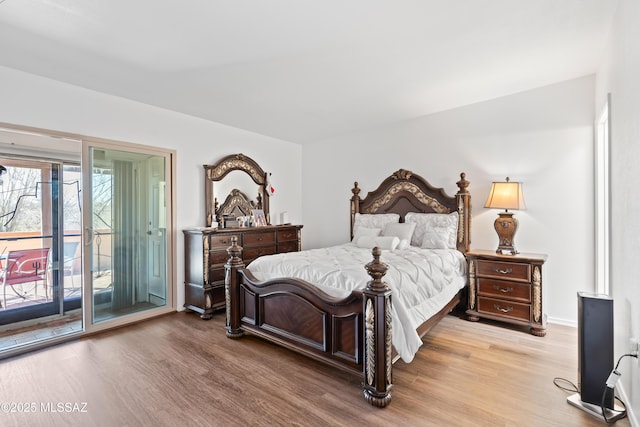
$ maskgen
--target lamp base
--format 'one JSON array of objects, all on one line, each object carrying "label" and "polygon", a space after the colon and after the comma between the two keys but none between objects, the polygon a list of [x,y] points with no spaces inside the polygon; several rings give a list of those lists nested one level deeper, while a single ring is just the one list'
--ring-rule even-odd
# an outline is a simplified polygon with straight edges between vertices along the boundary
[{"label": "lamp base", "polygon": [[505,211],[498,214],[498,218],[494,221],[494,228],[498,234],[499,244],[496,252],[499,254],[510,255],[514,255],[518,253],[513,242],[514,241],[514,237],[518,227],[518,220],[514,217],[512,212]]}]

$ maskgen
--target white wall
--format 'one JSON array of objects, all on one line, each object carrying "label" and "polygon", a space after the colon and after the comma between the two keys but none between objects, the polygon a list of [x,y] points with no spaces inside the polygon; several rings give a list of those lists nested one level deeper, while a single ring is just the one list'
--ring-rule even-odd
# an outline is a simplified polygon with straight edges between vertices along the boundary
[{"label": "white wall", "polygon": [[304,247],[316,247],[346,242],[349,237],[349,201],[354,180],[359,182],[363,197],[389,175],[400,168],[410,169],[453,196],[460,171],[466,172],[473,204],[472,248],[496,249],[498,242],[493,223],[498,211],[483,208],[492,181],[509,178],[524,182],[524,197],[528,209],[515,214],[521,223],[514,242],[521,252],[547,253],[548,260],[543,269],[543,306],[550,319],[575,325],[577,317],[576,292],[594,290],[593,163],[594,75],[417,119],[323,141],[303,148],[303,213],[305,220]]},{"label": "white wall", "polygon": [[[637,44],[640,39],[640,3],[636,0],[620,0],[613,24],[606,54],[597,75],[596,94],[596,110],[602,107],[607,94],[611,92],[611,182],[612,192],[611,225],[611,287],[614,304],[615,319],[614,324],[616,357],[629,352],[629,337],[640,337],[640,286],[636,267],[640,254],[640,199],[637,195],[637,177],[640,161],[640,51]],[[632,425],[640,426],[640,370],[638,359],[626,359],[621,365],[622,377],[619,384],[624,391]]]},{"label": "white wall", "polygon": [[295,223],[302,223],[301,188],[300,179],[302,148],[298,145],[177,113],[28,74],[0,66],[0,122],[16,124],[166,148],[176,150],[177,166],[177,297],[178,309],[184,304],[184,258],[182,228],[205,225],[204,186],[204,175],[203,164],[215,162],[226,155],[241,152],[255,159],[264,170],[272,172],[277,193],[270,201],[271,212],[275,215],[282,211],[288,211],[290,220]]}]

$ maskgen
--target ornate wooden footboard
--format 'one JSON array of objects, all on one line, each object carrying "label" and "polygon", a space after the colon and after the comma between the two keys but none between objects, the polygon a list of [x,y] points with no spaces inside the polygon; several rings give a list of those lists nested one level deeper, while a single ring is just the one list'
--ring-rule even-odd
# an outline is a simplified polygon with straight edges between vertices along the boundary
[{"label": "ornate wooden footboard", "polygon": [[[372,250],[373,260],[364,267],[372,278],[362,290],[353,292],[344,299],[332,297],[312,284],[293,278],[281,278],[260,282],[243,263],[240,248],[234,236],[229,252],[225,278],[226,320],[227,337],[239,338],[245,333],[256,335],[345,371],[359,375],[362,379],[364,396],[371,405],[385,407],[391,401],[393,350],[392,344],[391,315],[392,293],[383,279],[388,267],[380,259],[381,251],[378,247]],[[469,184],[462,173],[458,186],[461,190],[453,197],[447,196],[442,189],[433,188],[421,178],[408,171],[400,170],[384,181],[378,189],[361,201],[357,182],[354,187],[351,205],[352,225],[354,214],[366,208],[366,213],[399,213],[402,221],[407,212],[459,213],[458,250],[467,251],[469,242],[470,196],[466,189]],[[460,292],[434,316],[417,329],[421,336],[441,318],[453,309],[460,300]]]},{"label": "ornate wooden footboard", "polygon": [[293,278],[285,278],[259,282],[244,265],[240,256],[241,249],[237,244],[237,239],[233,238],[229,250],[230,258],[227,264],[227,284],[226,288],[227,310],[227,337],[240,338],[245,331],[254,334],[343,370],[360,375],[365,374],[363,387],[366,399],[375,406],[386,406],[390,400],[392,355],[390,302],[391,292],[382,279],[388,268],[380,259],[381,249],[373,248],[373,261],[365,266],[372,279],[362,291],[355,291],[343,299],[335,298],[304,281]]}]

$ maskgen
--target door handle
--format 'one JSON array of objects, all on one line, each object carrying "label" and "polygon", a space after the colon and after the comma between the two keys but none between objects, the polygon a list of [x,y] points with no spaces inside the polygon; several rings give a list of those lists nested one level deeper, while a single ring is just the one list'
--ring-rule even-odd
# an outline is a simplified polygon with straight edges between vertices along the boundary
[{"label": "door handle", "polygon": [[93,229],[90,227],[85,227],[84,241],[84,245],[86,246],[90,246],[93,242]]}]

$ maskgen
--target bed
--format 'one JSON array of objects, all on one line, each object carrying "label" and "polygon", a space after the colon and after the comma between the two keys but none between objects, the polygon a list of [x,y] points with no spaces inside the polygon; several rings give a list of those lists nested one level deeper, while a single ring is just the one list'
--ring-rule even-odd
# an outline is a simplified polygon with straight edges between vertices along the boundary
[{"label": "bed", "polygon": [[[441,188],[434,187],[423,178],[407,170],[400,169],[388,177],[362,200],[357,181],[352,189],[351,206],[351,242],[337,247],[258,258],[246,268],[241,259],[242,249],[233,237],[225,274],[226,336],[236,339],[246,334],[255,335],[361,377],[365,400],[374,406],[386,407],[391,399],[393,362],[401,358],[410,360],[421,343],[416,342],[463,300],[467,279],[464,255],[469,249],[470,237],[471,199],[465,174],[461,172],[456,195],[450,196]],[[441,255],[458,263],[453,275],[454,287],[438,295],[439,301],[414,318],[408,331],[399,327],[413,308],[403,307],[403,297],[397,289],[398,265],[408,262],[401,255],[417,259],[418,265],[411,264],[410,269],[433,269],[433,264],[424,263],[431,255],[422,255],[422,250],[441,260]],[[340,273],[330,281],[338,282],[338,290],[328,287],[319,279],[333,275],[323,271],[304,274],[294,272],[293,265],[319,266],[333,264],[340,264]],[[415,242],[409,242],[389,231],[412,228],[409,239],[414,239],[421,226],[423,245],[435,235],[435,248],[417,250]],[[426,233],[420,224],[409,228],[412,223],[440,221],[456,218],[453,234],[450,221],[445,224],[449,229],[443,241],[440,227]],[[398,344],[398,337],[413,335],[409,350]],[[354,271],[353,279],[343,279],[342,270]],[[417,286],[422,284],[422,276],[416,275]],[[328,253],[328,258],[321,258],[318,251]],[[351,286],[343,285],[349,280],[357,282]],[[378,223],[384,223],[376,235]]]}]

